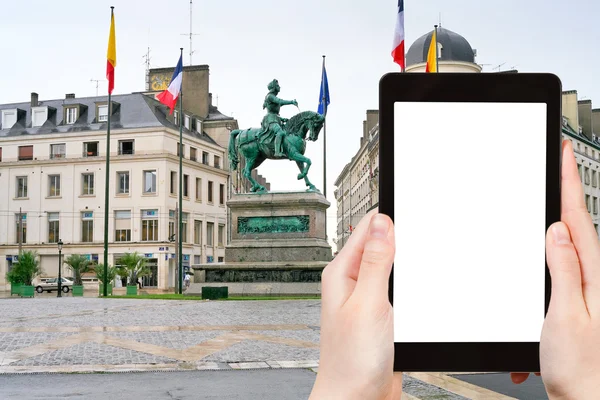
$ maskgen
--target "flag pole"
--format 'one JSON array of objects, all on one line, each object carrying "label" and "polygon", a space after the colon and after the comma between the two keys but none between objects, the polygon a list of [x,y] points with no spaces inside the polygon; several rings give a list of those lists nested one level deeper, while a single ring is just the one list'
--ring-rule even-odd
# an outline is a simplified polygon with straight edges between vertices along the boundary
[{"label": "flag pole", "polygon": [[[323,94],[321,100],[323,104],[323,114],[324,118],[323,129],[323,194],[326,200],[327,197],[326,180],[326,149],[327,151],[326,142],[326,127],[327,99],[327,94],[325,90],[325,61],[326,55],[323,55],[322,80],[322,90]],[[325,230],[325,240],[327,241],[328,236],[327,233],[327,210],[325,213],[325,222],[324,226]]]},{"label": "flag pole", "polygon": [[[109,81],[108,100],[107,133],[106,144],[106,155],[105,178],[105,194],[104,217],[104,258],[103,285],[103,296],[106,297],[108,296],[108,232],[109,210],[109,196],[110,174],[110,132],[112,108],[111,97],[112,91]],[[114,6],[111,6],[111,31],[109,37],[109,49],[111,39],[114,40],[112,29],[113,30]]]},{"label": "flag pole", "polygon": [[438,45],[437,47],[438,41],[438,36],[437,32],[438,24],[434,25],[435,35],[435,42],[434,44],[435,48],[436,66],[436,73],[439,73],[439,64],[438,59],[439,61],[438,50]]},{"label": "flag pole", "polygon": [[[182,70],[182,81],[179,96],[180,109],[179,124],[179,188],[178,227],[178,293],[182,294],[183,265],[182,264],[182,236],[183,232],[182,213],[182,202],[183,194],[182,190],[183,186],[183,173],[182,169],[183,149],[184,149],[182,140],[183,138],[183,122],[184,118],[183,109],[183,68]],[[182,60],[183,48],[180,48],[181,53],[180,58]]]}]

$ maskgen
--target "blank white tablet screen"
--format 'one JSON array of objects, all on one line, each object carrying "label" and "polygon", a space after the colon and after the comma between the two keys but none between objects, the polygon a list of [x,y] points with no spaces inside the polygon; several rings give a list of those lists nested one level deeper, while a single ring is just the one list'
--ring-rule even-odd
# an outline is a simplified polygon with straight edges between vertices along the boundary
[{"label": "blank white tablet screen", "polygon": [[396,102],[394,113],[394,212],[396,247],[393,294],[395,342],[539,342],[544,317],[545,297],[546,103],[466,103]]}]

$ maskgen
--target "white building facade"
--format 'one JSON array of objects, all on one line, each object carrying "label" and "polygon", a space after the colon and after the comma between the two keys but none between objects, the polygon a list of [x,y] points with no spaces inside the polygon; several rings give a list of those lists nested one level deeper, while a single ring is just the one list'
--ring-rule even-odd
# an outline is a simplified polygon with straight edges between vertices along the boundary
[{"label": "white building facade", "polygon": [[[23,250],[36,250],[39,254],[45,277],[57,276],[59,266],[57,243],[60,238],[63,243],[62,257],[82,253],[95,263],[103,263],[106,148],[106,122],[109,108],[105,97],[79,99],[69,96],[63,100],[39,102],[33,93],[31,103],[0,105],[0,214],[0,288],[6,287],[5,274],[18,258],[20,238]],[[164,107],[151,97],[139,94],[113,96],[110,146],[109,199],[108,225],[109,264],[116,265],[121,254],[135,251],[146,256],[153,275],[144,279],[143,286],[167,289],[175,286],[177,245],[172,240],[176,231],[179,161],[178,153],[179,133],[176,122]],[[227,238],[227,219],[226,204],[230,180],[228,166],[224,164],[226,150],[202,132],[185,128],[183,142],[183,266],[203,263],[222,262]]]}]

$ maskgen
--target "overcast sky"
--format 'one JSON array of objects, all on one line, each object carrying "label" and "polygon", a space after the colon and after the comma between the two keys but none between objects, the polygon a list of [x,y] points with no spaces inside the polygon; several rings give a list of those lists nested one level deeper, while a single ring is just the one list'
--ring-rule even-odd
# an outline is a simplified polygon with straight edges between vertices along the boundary
[{"label": "overcast sky", "polygon": [[[238,119],[241,128],[261,126],[262,104],[270,80],[277,77],[282,88],[280,98],[297,99],[301,110],[316,110],[318,105],[322,57],[326,55],[331,98],[328,114],[327,194],[332,206],[329,212],[329,237],[335,237],[336,216],[333,183],[352,155],[358,150],[365,110],[378,108],[378,81],[383,74],[399,69],[390,56],[398,0],[285,0],[221,1],[193,0],[193,63],[210,65],[210,89],[221,111]],[[184,47],[184,64],[189,65],[189,31],[189,0],[97,0],[44,0],[14,1],[2,0],[2,22],[0,26],[0,103],[27,102],[31,91],[39,92],[40,100],[61,98],[68,92],[80,97],[96,95],[96,84],[89,79],[104,79],[111,4],[115,6],[117,57],[115,94],[144,91],[145,55],[148,46],[151,51],[151,68],[175,66],[180,47]],[[553,72],[561,78],[564,90],[577,89],[581,98],[589,98],[600,108],[600,82],[596,72],[600,59],[596,46],[600,37],[600,4],[591,0],[573,0],[569,4],[537,0],[508,0],[501,2],[466,0],[405,0],[407,49],[417,38],[431,30],[441,17],[443,26],[464,36],[478,52],[477,61],[488,71],[501,64],[503,69],[515,67],[522,72]],[[272,183],[272,190],[304,190],[303,182],[296,181],[296,164],[282,161],[267,161],[258,171]],[[307,156],[314,160],[309,179],[322,188],[322,143],[308,143]],[[289,117],[298,111],[292,106],[283,107],[282,116]],[[100,94],[106,93],[106,80],[100,82]]]}]

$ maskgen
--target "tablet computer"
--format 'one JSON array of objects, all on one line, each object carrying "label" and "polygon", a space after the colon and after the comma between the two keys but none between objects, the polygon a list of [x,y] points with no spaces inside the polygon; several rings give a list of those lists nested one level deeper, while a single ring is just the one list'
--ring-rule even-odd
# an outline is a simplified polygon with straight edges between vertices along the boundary
[{"label": "tablet computer", "polygon": [[539,345],[541,332],[550,297],[550,278],[546,263],[545,236],[550,224],[560,220],[561,82],[556,76],[549,74],[493,73],[435,73],[431,74],[391,73],[380,80],[380,212],[389,215],[395,223],[396,254],[390,279],[389,294],[394,312],[395,371],[477,372],[539,372]]}]

